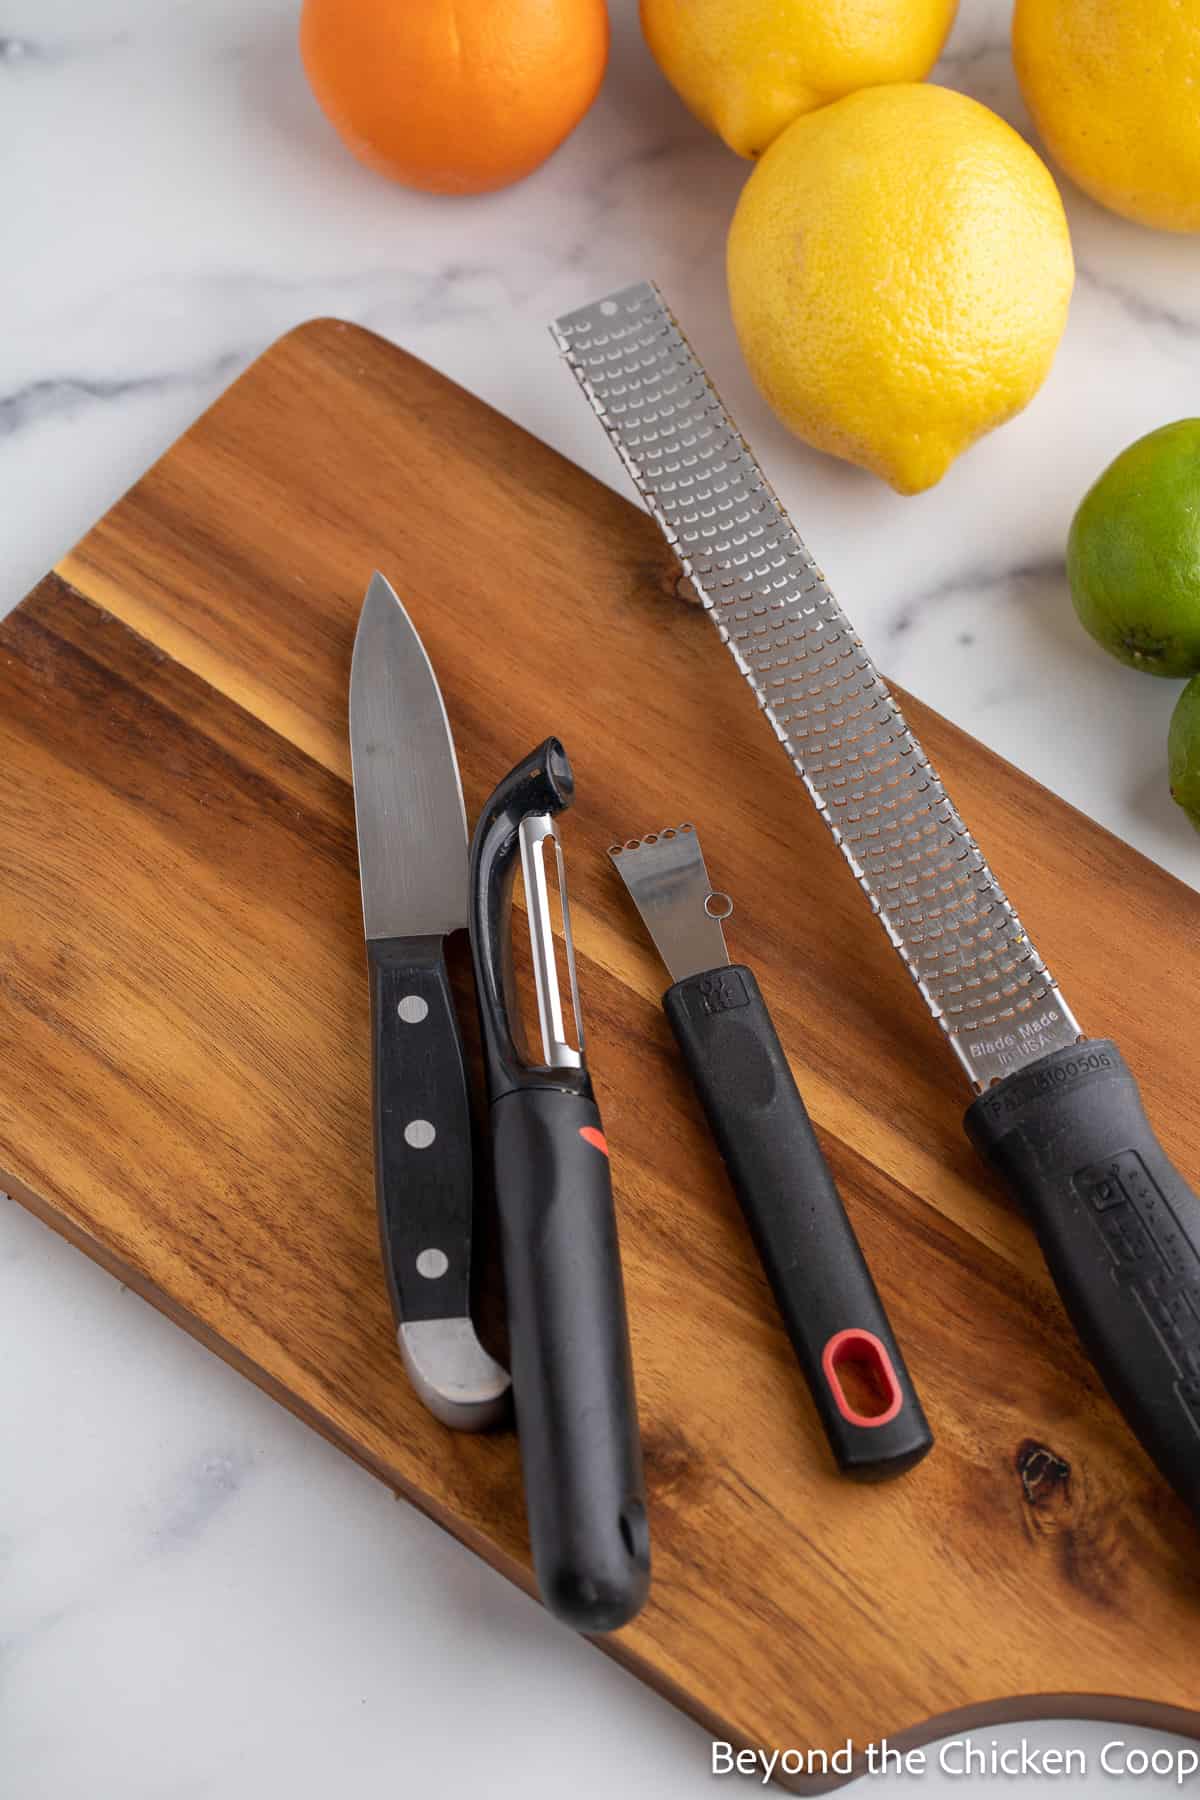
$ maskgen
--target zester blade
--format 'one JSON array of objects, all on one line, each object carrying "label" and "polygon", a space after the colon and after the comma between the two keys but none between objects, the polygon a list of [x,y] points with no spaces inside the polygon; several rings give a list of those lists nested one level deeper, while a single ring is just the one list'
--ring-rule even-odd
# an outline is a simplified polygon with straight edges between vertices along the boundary
[{"label": "zester blade", "polygon": [[729,963],[722,922],[733,910],[727,895],[714,894],[696,831],[689,822],[610,846],[609,853],[674,983]]},{"label": "zester blade", "polygon": [[979,1090],[1027,1063],[1080,1040],[1079,1026],[890,693],[654,285],[643,281],[561,317],[551,327],[555,340],[821,813],[970,1080]]}]

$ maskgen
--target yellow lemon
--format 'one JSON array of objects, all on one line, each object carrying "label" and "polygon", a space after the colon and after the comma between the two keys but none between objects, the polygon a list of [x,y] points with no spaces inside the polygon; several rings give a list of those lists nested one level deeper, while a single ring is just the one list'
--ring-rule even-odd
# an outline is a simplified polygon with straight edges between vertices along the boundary
[{"label": "yellow lemon", "polygon": [[1193,0],[1017,0],[1013,24],[1013,52],[1022,91],[1049,151],[1078,185],[1104,206],[1140,223],[1178,232],[1200,232],[1200,6]]},{"label": "yellow lemon", "polygon": [[732,221],[726,254],[731,308],[740,344],[758,386],[783,421],[807,443],[880,474],[902,494],[928,489],[972,442],[1025,407],[1045,377],[1065,324],[1073,281],[1073,260],[1062,202],[1047,167],[1017,133],[981,104],[959,93],[926,84],[865,89],[797,120],[778,138],[749,177]]},{"label": "yellow lemon", "polygon": [[865,86],[923,80],[937,59],[955,17],[956,0],[720,0],[641,0],[642,29],[657,63],[690,110],[742,156],[756,157],[797,117]]}]

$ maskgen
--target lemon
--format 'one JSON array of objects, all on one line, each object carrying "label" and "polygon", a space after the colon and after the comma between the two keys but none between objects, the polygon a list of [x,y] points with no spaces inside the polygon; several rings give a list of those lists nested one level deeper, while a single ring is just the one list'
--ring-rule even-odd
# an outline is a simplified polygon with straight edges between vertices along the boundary
[{"label": "lemon", "polygon": [[1108,209],[1141,223],[1177,232],[1200,232],[1200,7],[1192,0],[1017,0],[1013,24],[1013,53],[1022,92],[1050,154],[1079,186]]},{"label": "lemon", "polygon": [[642,29],[657,63],[690,110],[742,156],[757,157],[798,116],[865,86],[923,80],[936,61],[954,19],[957,0],[734,0],[641,0]]},{"label": "lemon", "polygon": [[729,293],[737,335],[755,382],[783,421],[807,443],[880,474],[903,494],[933,486],[971,442],[1023,409],[1045,377],[1064,327],[1073,283],[1073,259],[1062,202],[1047,168],[1018,134],[981,104],[957,92],[929,85],[893,85],[860,91],[795,121],[773,144],[749,177],[732,221],[727,250]]}]

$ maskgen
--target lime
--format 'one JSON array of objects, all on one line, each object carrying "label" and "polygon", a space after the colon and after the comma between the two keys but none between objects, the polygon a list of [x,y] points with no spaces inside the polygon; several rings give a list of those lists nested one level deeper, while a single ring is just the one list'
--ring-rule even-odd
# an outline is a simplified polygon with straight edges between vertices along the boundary
[{"label": "lime", "polygon": [[1172,797],[1187,814],[1195,826],[1200,830],[1200,677],[1192,679],[1183,690],[1175,706],[1169,727],[1168,742],[1169,775]]},{"label": "lime", "polygon": [[1200,419],[1188,419],[1164,426],[1133,443],[1114,460],[1085,495],[1071,524],[1067,549],[1067,568],[1074,606],[1082,624],[1102,646],[1121,661],[1158,676],[1185,677],[1200,672]]}]

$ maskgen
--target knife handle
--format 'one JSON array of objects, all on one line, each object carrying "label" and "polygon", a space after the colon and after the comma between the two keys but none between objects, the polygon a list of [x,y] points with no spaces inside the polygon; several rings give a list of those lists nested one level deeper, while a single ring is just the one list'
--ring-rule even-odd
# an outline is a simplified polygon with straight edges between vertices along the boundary
[{"label": "knife handle", "polygon": [[494,1176],[504,1265],[515,1411],[535,1572],[545,1605],[555,1616],[583,1633],[609,1632],[628,1622],[643,1605],[649,1585],[649,1546],[642,1461],[608,1154],[597,1108],[591,1099],[552,1088],[513,1089],[492,1106]]},{"label": "knife handle", "polygon": [[481,1430],[503,1415],[510,1380],[478,1341],[471,1318],[471,1247],[473,1220],[473,1158],[471,1117],[461,1037],[440,936],[368,940],[373,1046],[373,1101],[376,1192],[382,1253],[402,1355],[421,1399],[444,1423],[463,1430]]},{"label": "knife handle", "polygon": [[1117,1405],[1161,1472],[1193,1510],[1200,1510],[1200,1201],[1168,1159],[1146,1116],[1134,1078],[1116,1046],[1109,1040],[1090,1040],[1046,1056],[987,1089],[968,1109],[964,1125],[974,1146],[997,1170],[1029,1217],[1070,1319]]},{"label": "knife handle", "polygon": [[924,1458],[934,1439],[754,976],[745,965],[729,965],[685,978],[667,990],[662,1002],[726,1166],[838,1466],[847,1476],[870,1481],[902,1473]]}]

